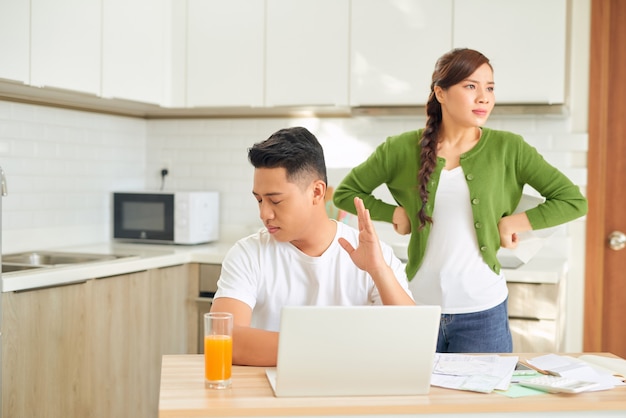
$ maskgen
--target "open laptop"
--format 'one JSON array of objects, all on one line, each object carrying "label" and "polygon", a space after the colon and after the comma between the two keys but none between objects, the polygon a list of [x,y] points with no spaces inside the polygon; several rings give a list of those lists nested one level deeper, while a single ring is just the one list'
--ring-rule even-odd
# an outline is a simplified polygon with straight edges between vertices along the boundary
[{"label": "open laptop", "polygon": [[426,394],[429,390],[441,311],[439,306],[301,306],[297,307],[283,307],[281,314],[277,367],[265,370],[276,397],[387,395],[413,395]]}]

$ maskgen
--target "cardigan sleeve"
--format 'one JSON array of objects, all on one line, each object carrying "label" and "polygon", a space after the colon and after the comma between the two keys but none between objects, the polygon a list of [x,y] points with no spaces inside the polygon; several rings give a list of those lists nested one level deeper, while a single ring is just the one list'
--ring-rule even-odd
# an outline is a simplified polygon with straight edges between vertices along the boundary
[{"label": "cardigan sleeve", "polygon": [[333,197],[333,202],[337,207],[355,214],[356,210],[354,203],[354,198],[358,197],[362,199],[366,208],[369,209],[372,220],[392,222],[393,213],[396,206],[385,202],[371,194],[377,187],[389,181],[393,173],[388,169],[389,147],[390,142],[389,139],[377,147],[375,151],[362,163],[352,169],[336,188]]},{"label": "cardigan sleeve", "polygon": [[538,153],[536,149],[522,140],[519,144],[519,154],[517,170],[521,173],[520,178],[543,196],[547,201],[525,212],[534,230],[550,227],[565,223],[585,215],[588,207],[587,200],[580,191],[578,186],[574,185],[570,179],[549,163]]}]

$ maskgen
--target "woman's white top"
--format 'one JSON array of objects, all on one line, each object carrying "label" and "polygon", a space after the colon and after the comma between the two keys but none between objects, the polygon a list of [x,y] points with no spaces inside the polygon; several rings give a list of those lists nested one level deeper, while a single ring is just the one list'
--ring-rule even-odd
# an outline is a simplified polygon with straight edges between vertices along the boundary
[{"label": "woman's white top", "polygon": [[461,166],[450,170],[443,170],[439,182],[433,210],[433,222],[423,262],[416,275],[408,284],[418,305],[440,304],[443,313],[453,314],[479,312],[496,306],[507,298],[508,291],[503,274],[496,274],[487,266],[481,256],[475,231],[468,187]]}]

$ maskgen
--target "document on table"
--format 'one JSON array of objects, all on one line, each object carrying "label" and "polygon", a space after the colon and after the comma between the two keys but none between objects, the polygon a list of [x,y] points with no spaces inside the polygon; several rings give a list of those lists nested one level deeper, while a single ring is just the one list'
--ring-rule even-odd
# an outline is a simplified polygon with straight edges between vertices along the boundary
[{"label": "document on table", "polygon": [[518,358],[517,356],[481,355],[457,354],[435,353],[431,385],[452,389],[465,390],[488,393],[495,389],[502,390],[508,389]]},{"label": "document on table", "polygon": [[610,371],[573,357],[554,354],[549,354],[526,360],[530,365],[548,372],[552,374],[576,380],[587,381],[601,384],[591,391],[611,389],[616,386],[620,386],[625,385],[621,378],[614,376]]}]

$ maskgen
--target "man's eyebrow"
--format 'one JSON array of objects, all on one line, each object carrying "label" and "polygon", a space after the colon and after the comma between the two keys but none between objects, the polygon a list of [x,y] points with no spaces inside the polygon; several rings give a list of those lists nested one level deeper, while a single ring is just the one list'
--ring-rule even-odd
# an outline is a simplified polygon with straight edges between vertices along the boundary
[{"label": "man's eyebrow", "polygon": [[253,191],[252,190],[252,194],[255,196],[277,196],[282,195],[285,193],[277,192],[273,192],[267,193],[263,195],[260,194]]}]

